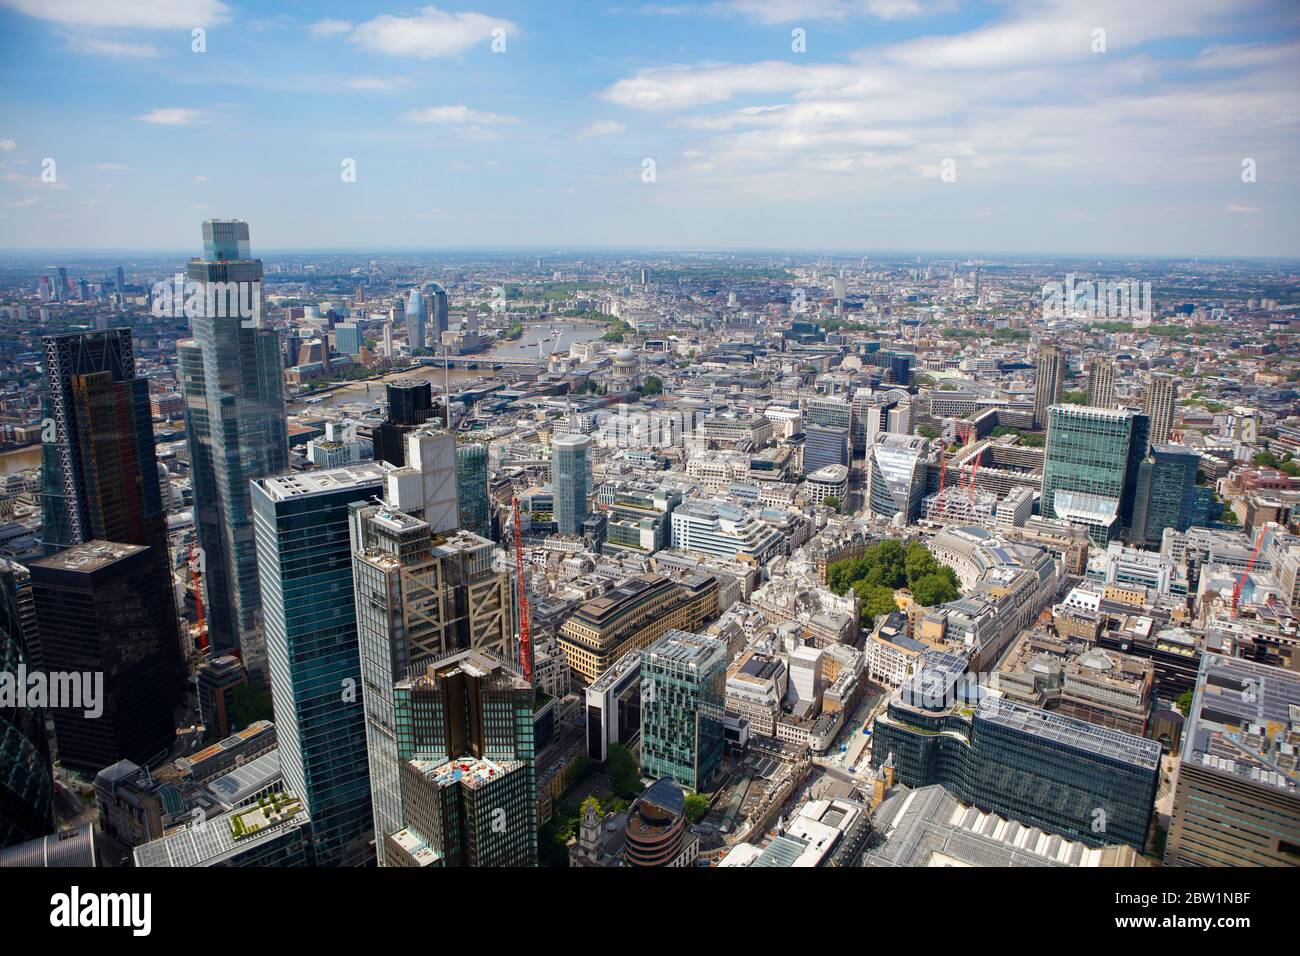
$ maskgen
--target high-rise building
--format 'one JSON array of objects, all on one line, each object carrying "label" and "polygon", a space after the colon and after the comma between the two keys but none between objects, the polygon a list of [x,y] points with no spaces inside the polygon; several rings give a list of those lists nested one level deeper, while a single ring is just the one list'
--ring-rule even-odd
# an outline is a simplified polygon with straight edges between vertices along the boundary
[{"label": "high-rise building", "polygon": [[400,764],[401,830],[379,835],[386,866],[535,866],[537,862],[537,809],[533,715],[535,692],[519,673],[492,657],[476,651],[464,651],[431,664],[423,674],[400,681],[394,688],[394,708]]},{"label": "high-rise building", "polygon": [[577,536],[582,533],[582,525],[588,515],[587,505],[589,476],[589,452],[593,442],[589,436],[580,434],[568,434],[554,437],[552,441],[552,459],[554,514],[559,535]]},{"label": "high-rise building", "polygon": [[70,674],[69,685],[81,694],[81,705],[52,708],[58,760],[67,767],[94,773],[124,758],[145,766],[169,755],[175,736],[173,710],[183,684],[184,674],[173,621],[158,610],[173,605],[168,581],[159,577],[151,549],[135,544],[89,541],[30,564],[31,581],[39,632],[41,663],[47,674]]},{"label": "high-rise building", "polygon": [[427,318],[433,331],[436,345],[440,348],[442,333],[448,331],[449,319],[449,305],[447,292],[442,286],[436,283],[430,283],[425,286],[423,298],[427,314]]},{"label": "high-rise building", "polygon": [[491,511],[488,490],[488,446],[482,442],[467,441],[458,443],[456,449],[458,506],[460,526],[483,537],[489,537],[491,533]]},{"label": "high-rise building", "polygon": [[867,450],[868,487],[867,491],[868,507],[872,515],[890,519],[901,514],[903,525],[913,523],[919,514],[926,490],[928,441],[925,437],[887,432],[876,434],[874,443]]},{"label": "high-rise building", "polygon": [[967,700],[966,662],[960,655],[930,653],[915,677],[905,683],[874,723],[872,766],[878,769],[889,760],[899,782],[915,789],[940,783],[962,802],[1095,847],[1124,842],[1141,850],[1146,846],[1160,768],[1161,748],[1159,742],[986,694],[976,702]]},{"label": "high-rise building", "polygon": [[266,646],[282,770],[290,790],[304,800],[309,811],[317,862],[323,865],[364,863],[373,825],[366,755],[366,737],[349,523],[349,505],[374,499],[383,489],[384,468],[375,462],[331,470],[289,474],[252,481],[252,499],[259,577],[266,620]]},{"label": "high-rise building", "polygon": [[385,469],[385,488],[383,500],[396,509],[426,521],[435,535],[455,531],[460,525],[457,474],[456,442],[454,433],[432,425],[424,425],[404,435],[406,466]]},{"label": "high-rise building", "polygon": [[399,467],[405,466],[405,435],[416,427],[428,421],[432,414],[432,396],[430,383],[425,380],[411,378],[385,384],[388,412],[386,420],[373,430],[374,454],[375,461],[386,461]]},{"label": "high-rise building", "polygon": [[[18,701],[0,704],[0,786],[0,849],[53,833],[53,795],[54,777],[45,725],[45,714],[42,708],[20,705]],[[43,669],[36,655],[39,646],[37,623],[29,571],[22,566],[0,558],[0,674],[14,675]]]},{"label": "high-rise building", "polygon": [[247,686],[248,678],[241,661],[232,654],[206,660],[198,669],[196,677],[200,714],[209,736],[225,738],[238,729],[235,720],[236,696],[239,688]]},{"label": "high-rise building", "polygon": [[1168,442],[1173,428],[1175,410],[1178,392],[1177,381],[1173,376],[1155,373],[1145,387],[1143,398],[1143,409],[1150,422],[1149,443],[1154,444],[1163,444]]},{"label": "high-rise building", "polygon": [[642,654],[641,677],[641,711],[642,725],[641,762],[644,775],[669,778],[694,791],[707,790],[721,768],[724,745],[724,718],[727,653],[726,641],[672,628]]},{"label": "high-rise building", "polygon": [[1039,350],[1036,365],[1036,374],[1034,400],[1034,423],[1036,427],[1041,427],[1047,423],[1047,408],[1060,402],[1066,371],[1066,354],[1053,345],[1044,345]]},{"label": "high-rise building", "polygon": [[1115,365],[1113,360],[1104,356],[1095,356],[1092,361],[1089,370],[1087,384],[1087,405],[1095,407],[1110,408],[1115,406]]},{"label": "high-rise building", "polygon": [[336,349],[339,353],[354,356],[359,354],[364,344],[364,339],[359,324],[355,322],[343,322],[336,325],[334,329]]},{"label": "high-rise building", "polygon": [[1190,713],[1185,726],[1164,861],[1165,866],[1300,866],[1300,779],[1296,758],[1297,715],[1300,711],[1300,675],[1287,669],[1209,652],[1202,657]]},{"label": "high-rise building", "polygon": [[427,319],[424,300],[419,290],[414,288],[409,291],[405,304],[404,319],[410,350],[414,353],[424,348],[426,340],[426,323]]},{"label": "high-rise building", "polygon": [[1166,528],[1182,532],[1194,525],[1208,526],[1213,497],[1210,485],[1197,485],[1197,473],[1201,457],[1197,451],[1180,445],[1154,444],[1137,471],[1131,537],[1132,543],[1159,546]]},{"label": "high-rise building", "polygon": [[1094,543],[1103,546],[1131,521],[1138,468],[1146,451],[1146,417],[1126,409],[1106,409],[1073,405],[1052,405],[1048,411],[1042,487],[1041,512],[1044,517],[1057,518],[1086,527]]},{"label": "high-rise building", "polygon": [[803,470],[806,475],[830,465],[848,466],[850,462],[850,426],[836,426],[809,424],[804,427],[805,440],[803,446]]},{"label": "high-rise building", "polygon": [[[288,440],[278,333],[260,326],[260,319],[228,314],[212,316],[205,307],[191,319],[192,338],[178,342],[179,375],[186,402],[186,429],[192,478],[195,522],[204,556],[205,611],[212,654],[238,653],[252,673],[261,674],[264,662],[260,592],[257,582],[257,557],[252,525],[250,481],[288,468]],[[187,277],[201,286],[205,300],[217,298],[235,282],[238,295],[254,303],[255,314],[260,316],[262,261],[250,258],[248,225],[240,220],[210,220],[203,223],[204,257],[189,260]]]}]

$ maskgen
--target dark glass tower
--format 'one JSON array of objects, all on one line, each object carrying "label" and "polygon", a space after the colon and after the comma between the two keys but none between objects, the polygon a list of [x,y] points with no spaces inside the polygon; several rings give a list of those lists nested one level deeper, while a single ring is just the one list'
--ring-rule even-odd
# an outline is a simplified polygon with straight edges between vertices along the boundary
[{"label": "dark glass tower", "polygon": [[418,379],[408,379],[386,384],[388,415],[387,420],[373,430],[374,459],[400,467],[405,466],[405,435],[431,418],[433,405],[430,382]]},{"label": "dark glass tower", "polygon": [[1181,446],[1156,444],[1138,467],[1131,536],[1133,544],[1160,545],[1166,527],[1181,532],[1194,525],[1208,525],[1212,493],[1209,486],[1197,486],[1196,479],[1200,458],[1199,452]]},{"label": "dark glass tower", "polygon": [[[124,758],[141,765],[152,764],[169,752],[174,740],[173,707],[183,676],[174,628],[158,608],[172,605],[169,587],[156,573],[157,566],[150,549],[132,544],[90,541],[32,563],[30,569],[43,666],[47,674],[72,674],[82,687],[83,706],[51,707],[59,760],[67,767],[94,773]],[[102,714],[90,717],[83,676],[102,674]]]},{"label": "dark glass tower", "polygon": [[[37,708],[0,706],[0,848],[45,836],[53,832],[53,774],[43,711]],[[17,675],[20,669],[37,670],[41,665],[36,658],[37,628],[29,574],[22,566],[0,559],[0,672]]]},{"label": "dark glass tower", "polygon": [[[250,258],[248,224],[238,220],[210,220],[203,223],[204,257],[189,260],[187,277],[202,288],[205,307],[191,321],[192,338],[178,343],[179,372],[186,403],[186,427],[192,473],[195,520],[204,557],[209,638],[213,656],[239,653],[252,673],[262,673],[264,659],[261,608],[249,489],[249,481],[288,468],[288,445],[278,333],[260,325],[262,261]],[[241,316],[238,310],[206,308],[207,302],[229,301],[224,291],[233,289],[242,300],[255,303],[255,317]]]}]

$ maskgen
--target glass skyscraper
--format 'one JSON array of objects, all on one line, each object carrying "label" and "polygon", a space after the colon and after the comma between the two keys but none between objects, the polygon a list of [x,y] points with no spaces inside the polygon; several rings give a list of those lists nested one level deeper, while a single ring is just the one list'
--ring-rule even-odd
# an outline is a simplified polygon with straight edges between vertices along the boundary
[{"label": "glass skyscraper", "polygon": [[[1043,517],[1071,519],[1067,504],[1085,500],[1095,511],[1104,503],[1119,525],[1126,526],[1131,522],[1137,469],[1147,449],[1147,418],[1130,410],[1107,409],[1073,405],[1053,405],[1048,409],[1041,505]],[[1111,531],[1098,526],[1088,528],[1095,543],[1105,546]]]},{"label": "glass skyscraper", "polygon": [[1160,545],[1166,527],[1181,532],[1194,525],[1208,526],[1212,499],[1211,486],[1196,484],[1200,454],[1192,449],[1177,445],[1155,444],[1139,467],[1136,479],[1131,541],[1136,544]]},{"label": "glass skyscraper", "polygon": [[588,457],[592,442],[591,437],[580,434],[567,434],[554,437],[552,441],[552,488],[554,504],[554,516],[559,534],[567,536],[578,536],[587,517],[587,499],[589,467]]},{"label": "glass skyscraper", "polygon": [[484,537],[491,537],[491,515],[488,491],[488,447],[484,442],[458,442],[456,450],[458,507],[461,527]]},{"label": "glass skyscraper", "polygon": [[718,639],[672,629],[642,653],[641,675],[642,729],[641,760],[644,775],[672,778],[685,787],[698,791],[708,789],[721,766],[724,746],[723,718],[727,658],[726,643]]},{"label": "glass skyscraper", "polygon": [[[249,490],[250,481],[288,468],[288,442],[278,333],[260,326],[260,318],[229,314],[213,316],[206,307],[191,319],[192,338],[178,342],[179,375],[186,404],[186,428],[192,478],[195,520],[204,558],[208,633],[212,654],[240,653],[251,672],[261,673],[264,663],[260,599]],[[203,223],[204,257],[189,260],[188,277],[203,289],[205,305],[234,283],[239,295],[253,302],[260,317],[262,261],[250,258],[248,224],[238,220],[210,220]]]},{"label": "glass skyscraper", "polygon": [[266,623],[266,646],[282,770],[290,790],[304,800],[310,814],[316,860],[321,865],[364,863],[373,828],[349,524],[350,504],[372,500],[382,492],[384,468],[375,462],[335,469],[258,479],[251,484],[259,579]]},{"label": "glass skyscraper", "polygon": [[[35,839],[53,832],[53,773],[43,710],[37,708],[0,705],[0,809],[0,848]],[[29,572],[23,566],[0,559],[0,672],[17,675],[21,668],[39,670],[42,666],[34,655],[38,645],[36,619]]]}]

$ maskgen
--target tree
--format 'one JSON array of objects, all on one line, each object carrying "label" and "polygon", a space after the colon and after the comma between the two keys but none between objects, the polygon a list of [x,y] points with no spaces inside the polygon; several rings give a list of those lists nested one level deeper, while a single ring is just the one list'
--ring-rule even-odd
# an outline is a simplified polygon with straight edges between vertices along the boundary
[{"label": "tree", "polygon": [[840,507],[840,501],[838,497],[833,495],[825,496],[822,503],[827,507],[835,511],[838,511]]},{"label": "tree", "polygon": [[942,570],[925,575],[916,581],[911,588],[913,599],[921,606],[928,607],[954,600],[960,596],[960,591],[951,568],[943,568]]},{"label": "tree", "polygon": [[643,397],[661,394],[663,390],[662,380],[656,376],[652,375],[647,377],[645,383],[638,388]]},{"label": "tree", "polygon": [[709,811],[710,807],[709,799],[705,796],[697,793],[692,793],[685,796],[685,814],[689,823],[696,824],[703,820]]},{"label": "tree", "polygon": [[610,777],[612,789],[617,796],[630,800],[639,796],[643,790],[639,767],[629,751],[619,743],[610,744],[607,762],[607,771]]},{"label": "tree", "polygon": [[940,437],[940,431],[935,427],[928,425],[922,425],[917,428],[917,434],[922,437],[929,439],[936,439]]},{"label": "tree", "polygon": [[1178,710],[1185,716],[1189,716],[1194,696],[1193,691],[1189,690],[1179,696],[1175,703]]}]

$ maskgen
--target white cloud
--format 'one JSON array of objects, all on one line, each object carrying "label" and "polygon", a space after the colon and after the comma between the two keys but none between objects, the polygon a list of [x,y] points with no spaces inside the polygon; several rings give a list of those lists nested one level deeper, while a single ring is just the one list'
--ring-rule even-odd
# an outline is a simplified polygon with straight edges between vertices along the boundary
[{"label": "white cloud", "polygon": [[210,181],[208,177],[204,175],[198,175],[194,177],[194,182],[199,183],[206,183]]},{"label": "white cloud", "polygon": [[390,91],[402,88],[408,85],[409,81],[406,77],[397,76],[391,77],[359,76],[347,82],[347,88],[358,91],[373,92],[379,92]]},{"label": "white cloud", "polygon": [[1238,204],[1227,204],[1225,211],[1236,214],[1249,214],[1259,212],[1259,208],[1246,205]]},{"label": "white cloud", "polygon": [[201,121],[205,115],[200,111],[188,108],[158,108],[134,117],[139,121],[156,125],[169,125],[173,126],[192,125]]},{"label": "white cloud", "polygon": [[511,124],[519,122],[516,117],[473,110],[464,105],[444,105],[409,111],[402,117],[410,122],[466,125]]},{"label": "white cloud", "polygon": [[579,130],[578,135],[585,138],[590,138],[616,135],[626,132],[627,127],[622,123],[611,120],[599,120],[591,123]]},{"label": "white cloud", "polygon": [[152,43],[133,43],[78,33],[65,34],[65,40],[72,51],[80,53],[132,58],[154,58],[160,55],[158,50]]},{"label": "white cloud", "polygon": [[92,164],[91,168],[106,171],[124,171],[129,168],[124,164],[108,162],[109,163],[102,163]]},{"label": "white cloud", "polygon": [[487,45],[496,29],[506,30],[507,36],[518,29],[511,21],[473,12],[449,13],[427,5],[412,17],[382,15],[357,25],[348,39],[366,49],[395,56],[412,56],[424,59],[453,55],[479,43]]},{"label": "white cloud", "polygon": [[4,0],[3,0],[1,5],[31,17],[73,26],[114,27],[132,27],[150,29],[184,29],[215,24],[227,19],[231,9],[219,0]]},{"label": "white cloud", "polygon": [[0,151],[8,152],[15,150],[17,146],[16,141],[12,139],[0,139]]},{"label": "white cloud", "polygon": [[308,29],[311,36],[319,38],[338,35],[350,32],[353,26],[349,21],[326,18],[311,24]]}]

